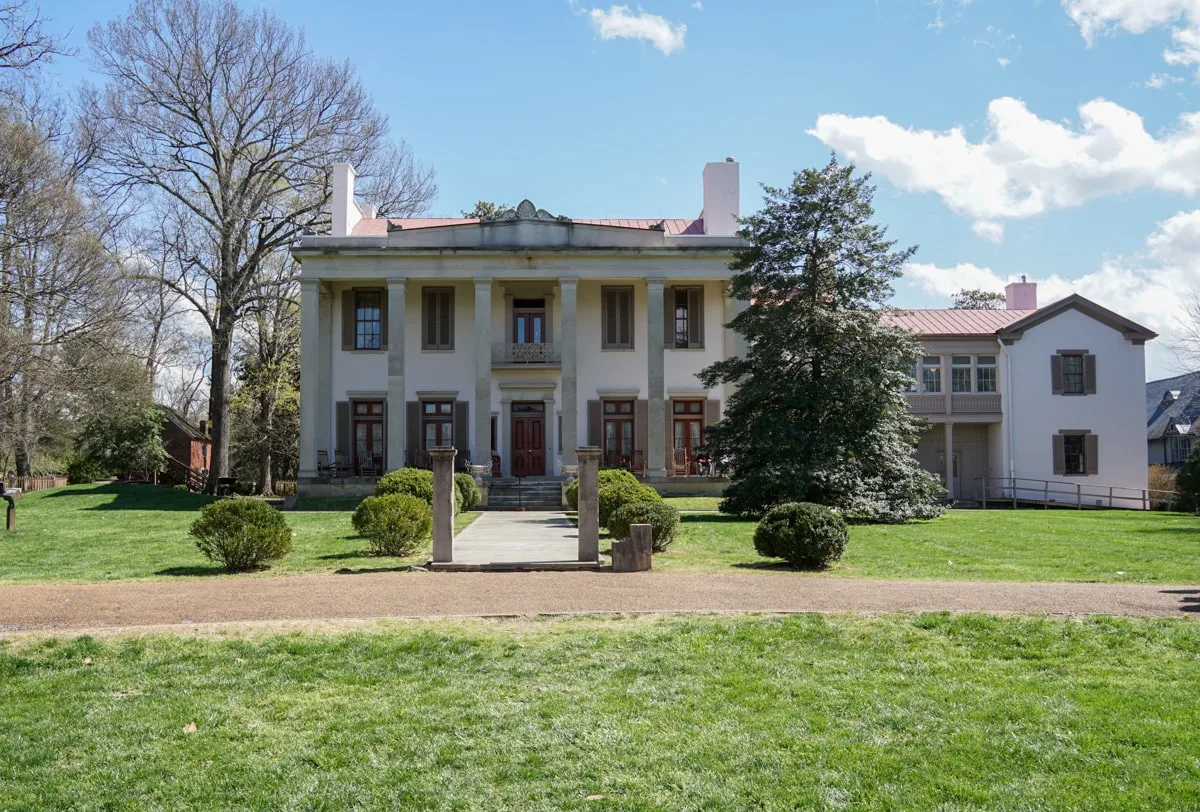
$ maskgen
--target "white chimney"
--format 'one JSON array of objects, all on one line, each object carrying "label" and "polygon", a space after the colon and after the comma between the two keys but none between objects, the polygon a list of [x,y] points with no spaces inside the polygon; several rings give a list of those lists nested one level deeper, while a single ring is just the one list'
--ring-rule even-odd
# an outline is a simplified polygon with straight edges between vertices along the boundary
[{"label": "white chimney", "polygon": [[354,199],[354,191],[356,174],[352,165],[348,163],[334,163],[331,167],[332,198],[331,202],[332,216],[331,236],[338,237],[349,236],[358,222],[362,219],[362,214]]},{"label": "white chimney", "polygon": [[705,165],[703,172],[703,210],[704,234],[712,236],[734,236],[739,228],[737,218],[740,214],[740,165],[730,156],[723,162],[712,162]]},{"label": "white chimney", "polygon": [[1005,289],[1006,301],[1006,310],[1038,310],[1037,299],[1037,284],[1027,282],[1025,275],[1021,275],[1021,281],[1008,284]]}]

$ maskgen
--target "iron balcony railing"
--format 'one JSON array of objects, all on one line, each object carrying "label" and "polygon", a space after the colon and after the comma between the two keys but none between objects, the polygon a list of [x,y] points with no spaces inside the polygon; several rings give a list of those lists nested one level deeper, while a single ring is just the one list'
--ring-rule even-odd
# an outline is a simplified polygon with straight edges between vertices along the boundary
[{"label": "iron balcony railing", "polygon": [[561,366],[561,354],[559,344],[555,342],[523,343],[506,343],[492,344],[492,366],[516,366],[520,367],[535,366]]}]

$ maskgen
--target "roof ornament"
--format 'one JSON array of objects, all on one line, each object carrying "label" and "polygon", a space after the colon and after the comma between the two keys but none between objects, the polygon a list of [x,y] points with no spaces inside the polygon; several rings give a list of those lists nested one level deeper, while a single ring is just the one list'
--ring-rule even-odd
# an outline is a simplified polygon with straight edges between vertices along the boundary
[{"label": "roof ornament", "polygon": [[400,231],[404,230],[402,223],[394,222],[388,219],[387,226],[387,232],[391,233],[395,231]]},{"label": "roof ornament", "polygon": [[649,230],[664,232],[666,231],[666,223],[665,219],[664,219],[650,226],[649,225]]},{"label": "roof ornament", "polygon": [[487,223],[496,222],[507,222],[527,220],[549,221],[565,223],[571,223],[571,218],[564,216],[556,216],[544,209],[538,209],[530,200],[525,199],[514,209],[506,209],[493,216],[481,218],[481,222]]}]

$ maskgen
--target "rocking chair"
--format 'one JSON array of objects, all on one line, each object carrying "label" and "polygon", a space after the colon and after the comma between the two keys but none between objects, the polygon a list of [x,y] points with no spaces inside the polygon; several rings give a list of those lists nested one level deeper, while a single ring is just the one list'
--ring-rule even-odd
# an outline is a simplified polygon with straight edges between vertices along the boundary
[{"label": "rocking chair", "polygon": [[673,452],[672,476],[687,476],[689,472],[689,464],[686,449],[682,448],[676,448]]},{"label": "rocking chair", "polygon": [[325,449],[316,451],[317,457],[316,471],[319,478],[328,478],[336,475],[334,467],[330,465],[328,453]]}]

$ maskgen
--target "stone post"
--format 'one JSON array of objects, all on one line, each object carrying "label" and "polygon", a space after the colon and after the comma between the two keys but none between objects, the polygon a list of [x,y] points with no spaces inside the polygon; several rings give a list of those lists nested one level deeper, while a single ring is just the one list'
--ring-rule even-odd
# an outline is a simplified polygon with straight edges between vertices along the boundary
[{"label": "stone post", "polygon": [[599,558],[598,476],[601,448],[592,446],[576,448],[579,470],[578,509],[578,560],[582,562],[597,562]]},{"label": "stone post", "polygon": [[560,310],[561,328],[559,341],[561,350],[561,392],[562,430],[561,446],[563,450],[563,466],[576,464],[575,455],[579,416],[577,404],[577,333],[576,329],[577,279],[564,278],[559,280],[561,299]]},{"label": "stone post", "polygon": [[318,279],[302,279],[300,284],[301,292],[300,405],[299,468],[298,475],[302,481],[316,477],[316,448],[318,425],[320,386],[319,358],[320,354],[320,283]]},{"label": "stone post", "polygon": [[435,448],[429,450],[433,472],[433,551],[432,562],[437,563],[449,563],[453,561],[453,533],[455,502],[454,463],[457,452],[456,448]]}]

